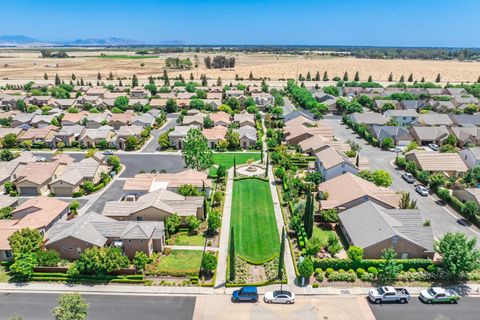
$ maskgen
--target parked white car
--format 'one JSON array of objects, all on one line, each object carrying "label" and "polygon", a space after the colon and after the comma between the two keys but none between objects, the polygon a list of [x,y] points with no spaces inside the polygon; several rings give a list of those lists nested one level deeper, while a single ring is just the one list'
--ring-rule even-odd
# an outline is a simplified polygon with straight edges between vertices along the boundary
[{"label": "parked white car", "polygon": [[429,190],[424,186],[419,184],[419,185],[416,186],[415,189],[416,192],[423,196],[428,196],[429,194]]},{"label": "parked white car", "polygon": [[292,292],[284,290],[280,290],[276,291],[270,291],[265,293],[264,298],[265,303],[270,303],[289,304],[293,304],[295,301],[295,294]]},{"label": "parked white car", "polygon": [[428,145],[428,146],[431,150],[435,151],[439,151],[439,146],[436,144],[432,144],[434,143]]}]

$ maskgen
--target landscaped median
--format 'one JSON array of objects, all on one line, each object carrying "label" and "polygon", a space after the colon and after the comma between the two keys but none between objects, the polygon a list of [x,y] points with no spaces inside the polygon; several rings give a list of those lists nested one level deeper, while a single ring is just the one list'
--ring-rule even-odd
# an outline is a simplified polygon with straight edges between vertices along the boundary
[{"label": "landscaped median", "polygon": [[[234,166],[234,164],[238,165],[247,163],[251,158],[255,161],[259,161],[261,156],[260,152],[213,152],[213,160],[215,165],[221,165],[227,170]],[[209,171],[209,176],[216,177],[216,167],[211,167]]]},{"label": "landscaped median", "polygon": [[[232,280],[229,276],[231,264],[228,264],[227,276],[228,281],[227,286],[235,286],[247,284],[253,284],[257,285],[268,284],[281,281],[277,280],[278,276],[278,258],[280,250],[280,244],[270,188],[268,180],[257,178],[238,178],[233,183],[233,196],[232,200],[231,229],[233,231],[234,249],[235,262],[234,267],[235,278]],[[229,255],[232,256],[232,250]]]}]

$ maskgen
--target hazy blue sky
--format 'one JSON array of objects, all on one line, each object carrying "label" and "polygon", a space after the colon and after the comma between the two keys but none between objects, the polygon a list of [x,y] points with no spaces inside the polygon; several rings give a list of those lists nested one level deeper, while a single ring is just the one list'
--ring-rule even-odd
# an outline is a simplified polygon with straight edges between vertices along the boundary
[{"label": "hazy blue sky", "polygon": [[48,41],[84,38],[119,37],[134,39],[149,43],[156,43],[166,40],[178,39],[191,44],[306,44],[351,45],[418,46],[457,46],[480,47],[480,28],[478,21],[480,10],[480,1],[476,0],[385,0],[381,1],[339,0],[310,0],[272,1],[263,0],[221,1],[185,0],[181,1],[125,0],[83,0],[74,1],[68,0],[14,1],[0,0],[0,34],[21,34]]}]

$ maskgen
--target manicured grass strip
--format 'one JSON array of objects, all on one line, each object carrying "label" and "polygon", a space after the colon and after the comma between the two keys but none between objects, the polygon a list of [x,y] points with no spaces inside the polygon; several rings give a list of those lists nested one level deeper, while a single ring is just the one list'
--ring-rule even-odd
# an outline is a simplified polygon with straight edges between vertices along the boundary
[{"label": "manicured grass strip", "polygon": [[279,253],[279,237],[273,207],[273,203],[269,186],[269,182],[258,179],[245,179],[234,181],[233,190],[231,224],[234,228],[235,236],[235,246],[236,254],[250,262],[259,264],[271,258]]},{"label": "manicured grass strip", "polygon": [[[242,152],[236,153],[228,152],[222,153],[217,152],[212,155],[215,165],[223,165],[227,170],[233,167],[234,161],[234,157],[235,157],[237,165],[244,164],[250,159],[254,159],[256,161],[260,160],[260,152]],[[209,172],[211,176],[216,176],[216,168],[210,168],[210,172]]]},{"label": "manicured grass strip", "polygon": [[169,244],[183,246],[204,246],[205,242],[205,237],[201,234],[193,235],[189,235],[185,233],[180,234],[176,235],[174,239],[169,239],[168,242]]},{"label": "manicured grass strip", "polygon": [[198,273],[200,267],[202,256],[202,251],[192,250],[173,250],[169,255],[161,257],[159,262],[157,266],[157,272],[161,274],[194,274]]}]

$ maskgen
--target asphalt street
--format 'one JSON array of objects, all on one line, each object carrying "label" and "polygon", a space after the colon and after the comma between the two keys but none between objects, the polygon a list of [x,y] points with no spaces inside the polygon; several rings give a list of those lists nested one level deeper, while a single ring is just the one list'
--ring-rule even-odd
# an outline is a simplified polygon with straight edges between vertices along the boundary
[{"label": "asphalt street", "polygon": [[[104,320],[149,320],[153,319],[160,320],[183,320],[192,319],[196,298],[194,297],[165,296],[103,295],[82,295],[87,301],[89,305],[88,319]],[[54,319],[51,310],[57,305],[58,294],[45,293],[40,294],[16,293],[0,293],[0,320],[9,319],[14,316],[19,316],[26,320],[49,320]]]},{"label": "asphalt street", "polygon": [[377,320],[402,320],[406,319],[411,320],[480,320],[479,307],[480,300],[477,298],[461,298],[458,304],[435,304],[431,305],[422,303],[417,297],[413,297],[408,304],[385,304],[377,305],[369,302],[370,307]]},{"label": "asphalt street", "polygon": [[452,210],[448,209],[439,202],[435,200],[432,196],[424,197],[415,192],[415,188],[413,184],[409,184],[401,178],[402,172],[396,169],[392,164],[396,156],[394,152],[385,151],[367,144],[350,129],[342,124],[339,120],[322,120],[334,130],[335,138],[345,141],[350,140],[357,142],[361,147],[360,155],[369,159],[370,166],[371,170],[382,169],[390,173],[393,182],[390,188],[397,191],[409,192],[412,199],[417,200],[417,205],[426,219],[430,220],[435,239],[440,239],[446,232],[462,232],[466,234],[470,237],[476,237],[479,241],[476,242],[480,245],[480,232],[474,227],[469,226],[465,224],[463,218]]},{"label": "asphalt street", "polygon": [[158,143],[157,141],[160,135],[165,132],[174,127],[175,127],[177,118],[178,118],[178,115],[171,115],[169,114],[167,118],[167,123],[160,129],[151,131],[152,138],[147,145],[143,148],[141,152],[143,153],[147,152],[156,152],[158,147]]},{"label": "asphalt street", "polygon": [[114,180],[105,192],[97,199],[96,199],[88,210],[89,211],[93,211],[101,214],[106,202],[111,201],[119,201],[124,193],[123,190],[124,183],[125,185],[125,180]]}]

